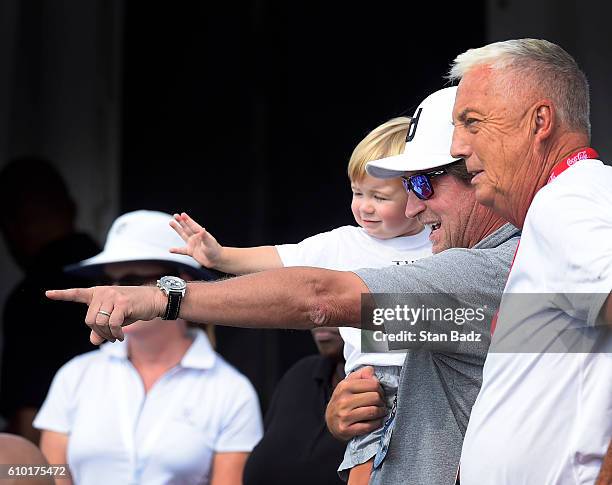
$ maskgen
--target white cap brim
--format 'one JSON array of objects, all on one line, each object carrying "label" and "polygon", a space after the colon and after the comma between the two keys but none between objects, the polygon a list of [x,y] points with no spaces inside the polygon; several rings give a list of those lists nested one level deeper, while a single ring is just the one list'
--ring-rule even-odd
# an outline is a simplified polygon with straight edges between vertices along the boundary
[{"label": "white cap brim", "polygon": [[430,170],[450,164],[460,160],[459,158],[454,158],[447,154],[440,153],[439,156],[432,157],[430,152],[427,157],[419,158],[419,156],[414,154],[410,156],[406,153],[368,162],[366,166],[367,173],[373,177],[378,178],[385,179],[398,177],[403,175],[407,172],[415,172],[419,171]]}]

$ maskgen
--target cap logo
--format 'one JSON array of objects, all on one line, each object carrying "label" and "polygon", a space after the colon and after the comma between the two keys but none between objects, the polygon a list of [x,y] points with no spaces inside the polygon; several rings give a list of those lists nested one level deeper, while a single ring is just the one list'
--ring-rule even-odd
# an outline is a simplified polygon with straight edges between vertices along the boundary
[{"label": "cap logo", "polygon": [[115,230],[116,235],[117,234],[120,234],[125,231],[127,224],[126,222],[123,222],[117,226]]},{"label": "cap logo", "polygon": [[412,117],[406,140],[406,142],[408,142],[412,141],[415,135],[420,116],[421,112],[422,112],[422,108],[418,108],[416,116]]}]

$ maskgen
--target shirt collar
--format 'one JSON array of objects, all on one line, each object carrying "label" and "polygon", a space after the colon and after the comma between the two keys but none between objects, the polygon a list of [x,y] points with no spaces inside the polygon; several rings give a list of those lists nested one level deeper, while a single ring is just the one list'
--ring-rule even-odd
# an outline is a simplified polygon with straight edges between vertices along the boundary
[{"label": "shirt collar", "polygon": [[185,354],[182,359],[180,365],[184,367],[189,367],[199,369],[209,369],[214,366],[216,359],[216,354],[212,347],[208,338],[202,329],[190,328],[189,333],[194,337],[194,341]]},{"label": "shirt collar", "polygon": [[[216,355],[205,333],[200,329],[190,328],[188,332],[194,340],[181,360],[179,365],[186,368],[205,369],[209,369],[213,367],[216,359]],[[124,360],[128,359],[127,350],[127,339],[122,342],[118,341],[113,343],[107,342],[100,347],[100,350],[108,356]]]},{"label": "shirt collar", "polygon": [[475,245],[474,245],[473,249],[485,249],[494,248],[502,244],[508,240],[512,238],[520,236],[521,230],[509,223],[507,223],[483,239]]}]

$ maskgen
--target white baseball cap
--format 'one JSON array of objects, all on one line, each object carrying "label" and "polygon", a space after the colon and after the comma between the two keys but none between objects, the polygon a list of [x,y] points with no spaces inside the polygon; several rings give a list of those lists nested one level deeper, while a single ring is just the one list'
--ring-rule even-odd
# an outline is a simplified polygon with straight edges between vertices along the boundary
[{"label": "white baseball cap", "polygon": [[172,215],[157,211],[139,210],[124,214],[116,219],[109,230],[103,251],[97,255],[65,268],[66,271],[86,276],[100,276],[104,270],[104,265],[112,263],[139,262],[151,262],[168,263],[181,269],[199,279],[213,279],[217,278],[217,273],[202,267],[193,258],[183,255],[170,253],[169,248],[184,246],[184,242],[180,237],[169,225]]},{"label": "white baseball cap", "polygon": [[419,171],[437,168],[461,160],[451,156],[450,151],[453,131],[452,114],[457,88],[453,86],[436,91],[423,100],[416,110],[409,128],[404,153],[381,159],[368,162],[366,166],[367,173],[376,178],[392,178],[400,176],[409,171]]}]

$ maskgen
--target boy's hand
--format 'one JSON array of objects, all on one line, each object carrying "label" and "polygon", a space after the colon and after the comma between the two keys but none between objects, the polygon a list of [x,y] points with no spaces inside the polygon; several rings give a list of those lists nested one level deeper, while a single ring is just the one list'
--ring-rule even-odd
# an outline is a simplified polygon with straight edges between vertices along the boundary
[{"label": "boy's hand", "polygon": [[186,246],[179,248],[169,248],[171,253],[186,255],[190,256],[203,266],[209,268],[215,268],[220,260],[223,248],[210,233],[209,233],[184,212],[180,214],[174,214],[174,220],[170,221],[170,226],[176,231],[186,244]]}]

